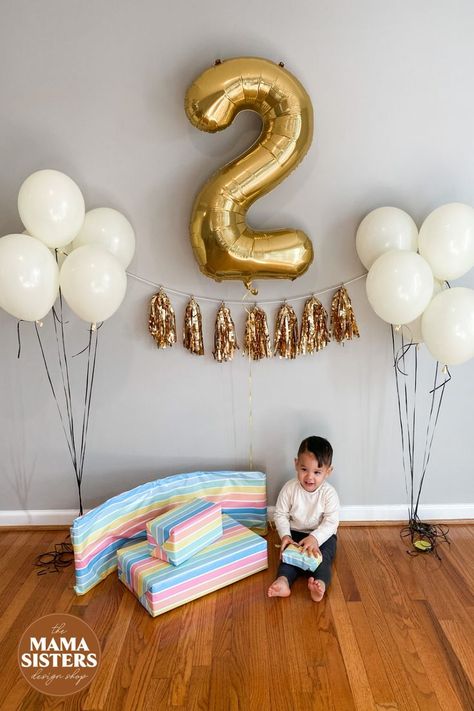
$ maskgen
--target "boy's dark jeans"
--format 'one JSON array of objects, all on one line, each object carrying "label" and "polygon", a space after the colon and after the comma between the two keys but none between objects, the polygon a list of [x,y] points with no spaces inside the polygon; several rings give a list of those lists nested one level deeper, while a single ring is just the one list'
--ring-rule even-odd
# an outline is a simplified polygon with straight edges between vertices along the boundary
[{"label": "boy's dark jeans", "polygon": [[[306,571],[296,566],[280,561],[276,577],[285,576],[288,580],[290,587],[299,575],[304,575],[307,577],[313,577],[318,580],[322,580],[327,588],[331,580],[331,566],[336,552],[337,536],[333,534],[327,541],[320,546],[321,553],[323,558],[321,563],[315,571]],[[291,530],[291,538],[297,543],[309,534],[303,532]]]}]

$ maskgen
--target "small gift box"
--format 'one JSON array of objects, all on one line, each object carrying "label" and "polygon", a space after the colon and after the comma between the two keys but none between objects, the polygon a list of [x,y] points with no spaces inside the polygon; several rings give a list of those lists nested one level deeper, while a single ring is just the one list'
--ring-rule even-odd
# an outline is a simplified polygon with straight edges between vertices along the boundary
[{"label": "small gift box", "polygon": [[222,511],[219,505],[203,499],[196,499],[175,507],[147,523],[147,538],[149,546],[149,554],[166,562],[178,566],[199,551],[215,541],[222,536]]},{"label": "small gift box", "polygon": [[289,544],[282,553],[282,561],[289,564],[293,565],[305,570],[315,571],[322,561],[322,555],[315,556],[310,554],[306,554],[300,546],[293,544]]}]

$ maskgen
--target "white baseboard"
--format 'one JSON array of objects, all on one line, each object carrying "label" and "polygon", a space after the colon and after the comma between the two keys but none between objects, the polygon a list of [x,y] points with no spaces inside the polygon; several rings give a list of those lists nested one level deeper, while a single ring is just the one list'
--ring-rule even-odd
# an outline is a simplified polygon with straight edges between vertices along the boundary
[{"label": "white baseboard", "polygon": [[[70,525],[78,515],[78,511],[74,509],[60,510],[0,510],[0,526],[27,526]],[[341,521],[399,521],[408,519],[408,509],[407,505],[358,506],[341,506]],[[474,504],[450,504],[446,505],[432,504],[419,505],[419,515],[422,520],[454,520],[459,519],[463,520],[474,519]],[[268,506],[268,518],[272,521],[275,507]]]},{"label": "white baseboard", "polygon": [[65,510],[0,510],[0,526],[27,526],[70,525],[79,514],[78,509],[67,509]]},{"label": "white baseboard", "polygon": [[[399,521],[408,519],[408,505],[399,504],[401,505],[345,506],[341,506],[340,517],[340,521]],[[459,520],[474,519],[474,504],[448,504],[446,505],[436,504],[419,505],[418,512],[419,517],[423,520]],[[268,506],[268,516],[270,520],[273,520],[275,506]]]}]

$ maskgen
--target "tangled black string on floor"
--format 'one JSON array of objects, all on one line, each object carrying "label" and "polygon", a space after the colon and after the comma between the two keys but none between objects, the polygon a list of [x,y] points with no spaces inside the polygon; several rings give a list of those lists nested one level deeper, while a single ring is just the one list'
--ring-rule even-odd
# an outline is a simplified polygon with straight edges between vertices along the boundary
[{"label": "tangled black string on floor", "polygon": [[443,543],[450,545],[450,541],[448,537],[449,529],[445,524],[434,524],[423,522],[417,517],[411,519],[406,527],[401,529],[400,535],[402,539],[409,538],[412,545],[412,549],[406,551],[410,556],[416,556],[422,553],[433,553],[440,561],[441,559],[437,546]]},{"label": "tangled black string on floor", "polygon": [[40,569],[37,571],[37,575],[44,575],[48,573],[57,573],[61,570],[69,566],[73,563],[74,557],[73,548],[70,542],[65,541],[61,543],[55,544],[53,551],[49,551],[38,555],[33,565]]}]

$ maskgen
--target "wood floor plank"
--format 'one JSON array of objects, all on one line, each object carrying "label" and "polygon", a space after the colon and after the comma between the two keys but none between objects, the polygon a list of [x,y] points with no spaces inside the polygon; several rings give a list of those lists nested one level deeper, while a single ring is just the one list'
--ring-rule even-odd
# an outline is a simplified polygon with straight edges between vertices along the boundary
[{"label": "wood floor plank", "polygon": [[[55,534],[51,532],[45,532],[36,537],[29,537],[28,541],[18,553],[18,559],[13,558],[10,567],[5,567],[2,577],[3,590],[0,596],[0,610],[2,610],[2,618],[0,622],[0,642],[8,628],[8,619],[14,618],[25,602],[36,583],[46,577],[50,580],[51,576],[37,576],[33,563],[37,556],[49,548],[55,540]],[[19,590],[18,579],[24,582],[29,581],[27,590]]]},{"label": "wood floor plank", "polygon": [[404,667],[405,677],[409,682],[419,708],[423,711],[441,711],[436,695],[427,683],[426,673],[423,662],[410,636],[411,631],[416,623],[411,613],[411,597],[400,581],[400,570],[398,566],[398,561],[403,562],[403,557],[397,557],[397,568],[389,562],[393,559],[385,558],[386,546],[372,529],[369,533],[371,545],[372,556],[376,558],[379,568],[383,565],[383,574],[374,579],[374,583],[381,598],[385,600],[386,611],[384,613],[393,640],[398,648]]},{"label": "wood floor plank", "polygon": [[194,665],[199,668],[206,666],[210,667],[212,663],[212,653],[214,633],[214,626],[216,603],[219,596],[211,594],[201,598],[198,604],[196,604],[196,641],[194,653]]},{"label": "wood floor plank", "polygon": [[130,623],[127,640],[120,663],[116,671],[113,686],[107,698],[106,709],[112,711],[119,709],[123,711],[134,711],[145,707],[147,691],[152,679],[159,650],[161,627],[158,621],[148,615],[143,615],[141,606],[135,606]]},{"label": "wood floor plank", "polygon": [[440,707],[452,711],[463,711],[469,707],[470,695],[469,685],[465,679],[462,671],[459,664],[453,664],[454,656],[449,653],[447,642],[438,623],[434,624],[433,615],[426,601],[416,601],[413,608],[415,614],[418,619],[419,623],[410,633],[421,657],[424,661],[424,666],[432,687],[438,699]]},{"label": "wood floor plank", "polygon": [[[238,674],[241,691],[241,703],[251,708],[270,708],[270,692],[266,681],[271,675],[268,657],[268,641],[265,620],[265,609],[268,601],[265,595],[268,580],[266,575],[263,571],[246,580],[241,581],[232,587],[233,626],[232,635],[232,654]],[[248,645],[248,632],[251,628],[254,641],[253,645]]]},{"label": "wood floor plank", "polygon": [[107,640],[102,649],[100,664],[101,673],[96,675],[89,688],[82,707],[86,711],[99,711],[104,708],[112,685],[114,673],[122,653],[122,648],[127,637],[131,618],[135,609],[136,602],[130,595],[122,595],[121,603],[114,618],[113,630],[107,636]]},{"label": "wood floor plank", "polygon": [[386,599],[374,583],[375,579],[373,575],[369,578],[367,574],[368,562],[371,558],[371,546],[368,532],[360,528],[349,529],[346,541],[346,549],[350,557],[353,570],[372,633],[376,641],[380,662],[384,667],[394,690],[396,701],[402,711],[419,711],[419,706],[412,689],[408,681],[402,656],[396,644],[384,613]]},{"label": "wood floor plank", "polygon": [[349,681],[351,687],[356,709],[360,711],[375,711],[375,702],[354,631],[337,573],[336,573],[331,584],[330,605],[334,620],[335,627],[345,664]]},{"label": "wood floor plank", "polygon": [[181,633],[177,639],[174,648],[173,659],[174,663],[169,692],[169,706],[173,707],[186,707],[190,681],[193,667],[196,647],[196,638],[201,618],[199,613],[200,601],[198,600],[183,607],[182,616]]},{"label": "wood floor plank", "polygon": [[356,584],[349,560],[346,553],[344,546],[339,546],[337,552],[337,573],[345,601],[360,601],[360,594]]},{"label": "wood floor plank", "polygon": [[192,691],[188,696],[187,705],[187,711],[209,711],[209,704],[210,683],[211,671],[210,666],[195,666],[192,670],[189,686]]},{"label": "wood floor plank", "polygon": [[396,695],[390,682],[386,671],[384,665],[380,663],[380,656],[375,637],[372,631],[363,603],[355,601],[351,601],[347,606],[355,636],[358,644],[375,703],[377,708],[391,709],[398,711],[399,707],[396,701]]},{"label": "wood floor plank", "polygon": [[471,684],[474,685],[474,658],[473,637],[471,630],[467,630],[465,625],[461,624],[458,620],[441,620],[440,624],[447,638],[456,657],[459,661],[463,669]]}]

